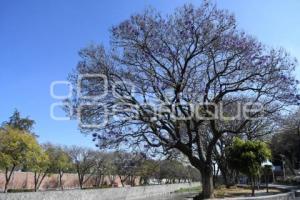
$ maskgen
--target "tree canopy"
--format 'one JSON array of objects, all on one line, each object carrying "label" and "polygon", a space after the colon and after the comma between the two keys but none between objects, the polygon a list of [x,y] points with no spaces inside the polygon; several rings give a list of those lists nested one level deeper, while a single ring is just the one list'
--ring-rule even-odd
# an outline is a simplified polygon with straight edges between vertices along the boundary
[{"label": "tree canopy", "polygon": [[9,126],[20,130],[25,131],[34,135],[33,130],[33,126],[35,123],[36,122],[28,117],[21,117],[21,115],[19,111],[17,110],[15,110],[11,117],[10,117],[8,121],[4,122],[3,121],[3,126]]},{"label": "tree canopy", "polygon": [[272,139],[271,142],[271,147],[274,160],[275,163],[281,163],[283,158],[284,159],[291,172],[295,175],[296,174],[294,170],[295,169],[299,169],[300,167],[300,115],[300,111],[298,108],[298,110],[280,118],[280,123],[278,124],[277,133]]},{"label": "tree canopy", "polygon": [[[255,177],[259,175],[261,171],[262,163],[268,159],[271,159],[271,151],[267,145],[267,144],[261,141],[255,141],[243,140],[239,138],[235,138],[233,143],[227,150],[227,155],[229,163],[231,168],[235,169],[240,172],[246,175],[251,179],[252,183],[255,183],[254,182]],[[254,185],[252,184],[252,187],[253,191],[252,195],[254,195]]]},{"label": "tree canopy", "polygon": [[[238,28],[234,16],[225,10],[218,9],[215,5],[205,2],[199,8],[192,5],[186,5],[167,16],[163,16],[159,12],[149,9],[144,12],[133,15],[111,29],[111,39],[110,48],[106,48],[102,45],[93,45],[80,51],[81,58],[75,72],[69,76],[74,85],[74,95],[70,100],[73,117],[80,117],[80,127],[83,132],[97,133],[95,138],[99,139],[99,146],[103,148],[107,147],[116,148],[122,146],[132,146],[136,145],[145,150],[149,148],[158,152],[176,149],[186,155],[194,167],[201,171],[203,184],[203,198],[213,197],[213,186],[212,182],[213,170],[213,152],[217,142],[225,133],[238,134],[244,132],[248,123],[254,118],[271,116],[287,105],[296,104],[296,87],[297,83],[293,75],[296,64],[296,60],[283,49],[274,49],[267,47],[252,36],[245,33]],[[220,112],[234,114],[230,116],[220,116]],[[238,110],[240,104],[244,108]]]},{"label": "tree canopy", "polygon": [[40,147],[35,138],[32,134],[25,133],[21,130],[7,126],[0,130],[0,168],[5,169],[5,181],[6,179],[4,191],[7,192],[7,187],[10,180],[13,172],[18,168],[20,168],[25,165],[30,164],[32,160],[36,158],[36,154],[40,152]]},{"label": "tree canopy", "polygon": [[49,143],[44,145],[43,145],[45,152],[48,156],[49,160],[49,165],[47,171],[51,173],[57,173],[59,176],[59,184],[61,188],[62,189],[63,189],[63,185],[62,178],[65,172],[69,172],[68,171],[73,168],[70,155],[68,154],[66,150],[59,146],[50,144]]}]

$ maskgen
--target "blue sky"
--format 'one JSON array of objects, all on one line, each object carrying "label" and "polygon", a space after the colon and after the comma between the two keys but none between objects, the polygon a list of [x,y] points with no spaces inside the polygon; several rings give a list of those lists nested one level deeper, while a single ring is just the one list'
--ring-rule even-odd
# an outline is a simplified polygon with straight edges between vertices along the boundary
[{"label": "blue sky", "polygon": [[[164,13],[168,13],[187,2],[199,5],[202,1],[164,0],[44,0],[18,0],[0,0],[0,89],[1,93],[0,100],[0,122],[7,120],[16,107],[24,115],[29,116],[36,121],[35,132],[40,136],[38,141],[43,142],[49,141],[57,144],[93,146],[90,137],[80,134],[75,121],[56,121],[50,118],[50,105],[59,101],[54,99],[50,96],[50,85],[52,81],[61,80],[66,80],[67,76],[75,67],[78,60],[78,51],[89,44],[101,42],[107,44],[109,37],[108,29],[133,14],[142,10],[150,5]],[[283,47],[300,60],[300,1],[296,0],[249,0],[245,1],[233,0],[216,0],[218,6],[229,10],[235,14],[240,28],[253,35],[266,44],[275,47]],[[58,87],[56,93],[62,95],[66,93],[66,88]],[[300,66],[296,70],[298,79],[300,79]]]}]

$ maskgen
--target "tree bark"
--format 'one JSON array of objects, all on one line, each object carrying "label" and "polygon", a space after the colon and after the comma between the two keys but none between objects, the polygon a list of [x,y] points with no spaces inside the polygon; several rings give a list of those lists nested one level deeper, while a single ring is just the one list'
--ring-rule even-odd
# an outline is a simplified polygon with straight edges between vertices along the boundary
[{"label": "tree bark", "polygon": [[59,183],[61,190],[64,190],[62,182],[63,173],[60,169],[59,174]]},{"label": "tree bark", "polygon": [[269,189],[268,186],[269,179],[268,174],[265,174],[265,181],[267,193],[269,193]]},{"label": "tree bark", "polygon": [[9,174],[7,173],[9,173],[7,168],[6,167],[5,176],[5,182],[4,193],[7,193],[9,181],[10,181]]},{"label": "tree bark", "polygon": [[122,176],[119,176],[119,177],[122,187],[125,187],[124,181],[126,180],[122,179]]},{"label": "tree bark", "polygon": [[213,177],[213,172],[211,168],[211,166],[207,166],[209,167],[205,167],[202,171],[201,169],[202,183],[202,192],[200,196],[203,199],[214,198],[214,194]]},{"label": "tree bark", "polygon": [[8,182],[7,181],[5,182],[4,193],[7,193],[8,189]]},{"label": "tree bark", "polygon": [[86,175],[82,174],[81,174],[79,170],[77,170],[78,178],[80,189],[83,189],[84,176]]},{"label": "tree bark", "polygon": [[203,176],[202,174],[203,189],[202,194],[203,198],[212,198],[214,197],[213,192],[213,176],[212,176],[208,174],[204,174]]},{"label": "tree bark", "polygon": [[79,181],[80,189],[83,189],[83,179],[81,178],[79,178]]},{"label": "tree bark", "polygon": [[44,172],[46,173],[34,172],[34,190],[36,193],[39,189],[41,185],[47,174],[48,173]]},{"label": "tree bark", "polygon": [[251,176],[251,186],[252,192],[251,196],[255,196],[255,180],[254,176]]},{"label": "tree bark", "polygon": [[39,190],[39,189],[47,174],[48,173],[44,173],[42,176],[41,180],[39,181],[37,186],[37,190]]},{"label": "tree bark", "polygon": [[79,183],[80,189],[83,189],[83,180],[80,174],[79,175]]},{"label": "tree bark", "polygon": [[256,182],[257,190],[260,190],[260,186],[261,182],[260,178],[260,174],[259,174],[256,179]]},{"label": "tree bark", "polygon": [[34,172],[34,191],[37,192],[37,180],[38,182],[37,178],[38,180],[37,173],[37,172]]},{"label": "tree bark", "polygon": [[4,193],[7,193],[8,189],[8,185],[10,181],[12,175],[16,166],[13,166],[11,170],[10,171],[7,167],[5,170],[5,182]]}]

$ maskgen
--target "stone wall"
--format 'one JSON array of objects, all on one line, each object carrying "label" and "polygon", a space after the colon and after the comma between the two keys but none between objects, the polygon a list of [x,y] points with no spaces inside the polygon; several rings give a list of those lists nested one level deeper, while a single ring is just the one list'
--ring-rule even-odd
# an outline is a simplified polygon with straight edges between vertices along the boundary
[{"label": "stone wall", "polygon": [[200,183],[193,183],[191,184],[174,184],[162,185],[146,186],[132,187],[118,188],[98,189],[76,190],[55,191],[39,192],[13,193],[3,194],[5,193],[0,194],[0,200],[139,200],[143,198],[152,197],[163,195],[167,195],[181,188],[186,188],[191,187],[200,186]]},{"label": "stone wall", "polygon": [[[33,189],[34,187],[34,174],[31,172],[14,172],[8,187],[10,189]],[[63,176],[62,181],[65,189],[72,189],[79,188],[79,185],[78,178],[77,174],[67,173],[66,172]],[[58,188],[59,178],[57,174],[51,174],[50,176],[46,176],[40,188],[40,190],[52,190]],[[121,187],[122,185],[120,180],[119,177],[115,176],[105,176],[102,181],[103,185],[113,185],[116,187]],[[5,178],[4,174],[0,172],[0,193],[3,188],[4,188]],[[92,178],[83,185],[88,188],[94,186],[96,181],[95,182],[95,178]],[[135,185],[138,185],[138,179],[135,180]]]}]

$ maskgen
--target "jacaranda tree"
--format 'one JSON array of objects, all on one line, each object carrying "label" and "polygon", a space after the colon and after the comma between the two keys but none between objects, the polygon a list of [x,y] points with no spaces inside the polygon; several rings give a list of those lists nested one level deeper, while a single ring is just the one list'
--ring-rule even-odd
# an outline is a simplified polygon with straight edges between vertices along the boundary
[{"label": "jacaranda tree", "polygon": [[[213,151],[219,139],[225,134],[240,134],[252,118],[261,117],[267,117],[275,113],[288,104],[295,102],[296,92],[296,82],[292,73],[297,62],[282,49],[270,49],[249,35],[241,31],[237,27],[235,18],[225,10],[221,10],[208,3],[204,4],[197,8],[191,5],[186,5],[178,9],[172,14],[165,16],[151,9],[132,16],[111,29],[111,37],[110,48],[99,45],[90,46],[80,52],[81,59],[76,69],[70,76],[74,90],[73,97],[69,99],[71,115],[80,119],[80,127],[83,132],[92,133],[99,142],[97,145],[102,148],[131,147],[138,146],[146,151],[148,149],[164,152],[171,151],[175,149],[187,156],[191,164],[201,172],[203,188],[202,197],[206,198],[213,197]],[[234,117],[220,115],[223,109],[227,113],[235,113]]]}]

